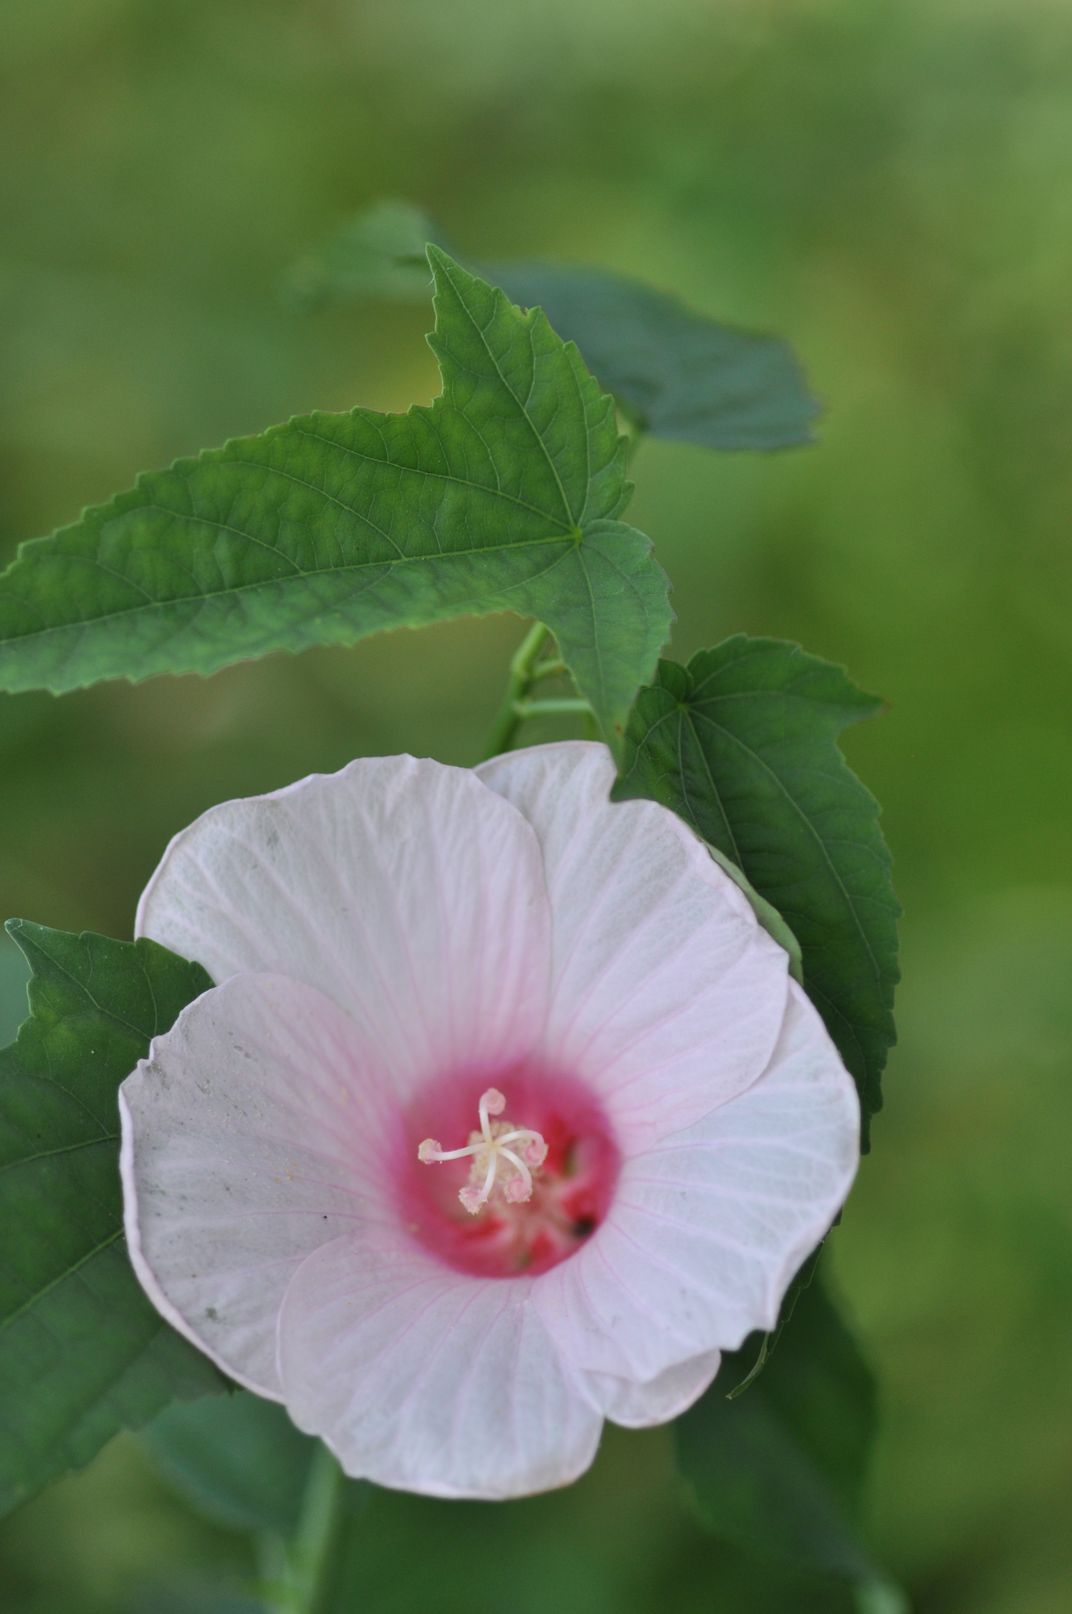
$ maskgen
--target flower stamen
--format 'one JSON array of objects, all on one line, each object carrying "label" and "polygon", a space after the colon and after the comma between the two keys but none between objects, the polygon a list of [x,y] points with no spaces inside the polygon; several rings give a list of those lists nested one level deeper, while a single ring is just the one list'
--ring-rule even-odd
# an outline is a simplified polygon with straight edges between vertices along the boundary
[{"label": "flower stamen", "polygon": [[418,1146],[418,1159],[425,1164],[442,1163],[467,1157],[472,1159],[469,1180],[459,1191],[459,1201],[470,1214],[476,1215],[487,1205],[497,1185],[503,1201],[509,1204],[528,1203],[534,1191],[533,1171],[540,1168],[547,1156],[547,1144],[539,1132],[500,1121],[492,1122],[491,1116],[502,1116],[506,1105],[505,1097],[498,1089],[489,1088],[481,1095],[478,1106],[479,1131],[472,1131],[467,1146],[445,1151],[437,1140],[427,1137]]}]

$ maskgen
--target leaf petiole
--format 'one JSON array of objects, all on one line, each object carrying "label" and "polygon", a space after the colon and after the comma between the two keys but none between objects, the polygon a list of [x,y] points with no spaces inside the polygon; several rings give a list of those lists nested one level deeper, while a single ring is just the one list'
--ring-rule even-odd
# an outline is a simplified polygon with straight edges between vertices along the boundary
[{"label": "leaf petiole", "polygon": [[524,699],[514,702],[514,711],[521,720],[533,717],[557,715],[577,715],[591,713],[591,708],[588,702],[578,697],[565,697],[544,699]]},{"label": "leaf petiole", "polygon": [[548,629],[538,621],[531,628],[511,659],[506,692],[491,731],[484,754],[485,758],[490,758],[510,749],[522,719],[516,709],[518,702],[526,697],[536,677],[538,662],[549,637]]},{"label": "leaf petiole", "polygon": [[511,658],[507,688],[484,753],[487,759],[511,749],[521,724],[531,717],[562,715],[592,715],[592,707],[587,700],[576,696],[532,698],[531,692],[540,681],[568,673],[565,663],[558,655],[541,658],[550,635],[542,624],[536,623]]},{"label": "leaf petiole", "polygon": [[534,669],[529,683],[534,684],[544,679],[565,674],[567,669],[564,661],[558,657],[552,657],[539,662]]}]

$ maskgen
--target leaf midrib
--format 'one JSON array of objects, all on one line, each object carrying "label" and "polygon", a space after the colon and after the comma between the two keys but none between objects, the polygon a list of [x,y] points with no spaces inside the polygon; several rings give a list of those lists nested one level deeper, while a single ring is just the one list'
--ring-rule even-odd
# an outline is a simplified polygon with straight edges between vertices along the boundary
[{"label": "leaf midrib", "polygon": [[118,1143],[121,1137],[117,1132],[85,1138],[49,1149],[40,1150],[33,1154],[15,1157],[0,1163],[0,1174],[44,1160],[68,1154],[97,1145]]},{"label": "leaf midrib", "polygon": [[[389,560],[368,560],[300,569],[287,576],[263,579],[209,591],[176,595],[163,599],[141,602],[112,611],[52,624],[20,634],[12,634],[0,639],[0,646],[38,639],[132,616],[163,611],[179,606],[200,605],[213,600],[286,587],[323,576],[335,576],[371,570],[381,570],[385,576],[408,564],[426,565],[458,558],[493,555],[507,550],[514,552],[562,544],[565,554],[576,541],[566,535],[554,534],[543,538],[404,556]],[[220,531],[231,531],[253,543],[260,542],[251,535],[205,517],[158,508],[161,512],[183,521],[193,521]],[[123,577],[123,581],[135,586],[133,580]],[[9,592],[8,597],[20,597]]]},{"label": "leaf midrib", "polygon": [[[551,472],[560,495],[567,522],[571,526],[576,524],[574,513],[557,468],[541,435],[528,412],[527,405],[522,403],[505,377],[487,339],[485,330],[480,326],[460,291],[449,269],[442,260],[442,255],[437,255],[440,268],[451,288],[455,298],[482,344],[503,387],[514,402],[540,450]],[[532,360],[533,386],[537,369],[533,330],[534,313],[530,313],[524,323]],[[582,401],[586,446],[586,454],[589,428],[587,413]],[[457,411],[468,421],[468,414],[461,408]]]},{"label": "leaf midrib", "polygon": [[[885,978],[857,912],[856,907],[832,859],[825,843],[808,815],[770,764],[730,729],[726,728],[698,706],[689,708],[719,733],[732,741],[770,777],[816,843],[841,895],[869,959],[876,982],[883,986]],[[702,751],[702,743],[693,725],[693,730],[698,748]]]},{"label": "leaf midrib", "polygon": [[[744,872],[744,862],[729,817],[727,813],[708,758],[702,746],[696,743],[710,785],[713,798],[718,808],[730,845],[734,860],[739,868]],[[682,713],[678,738],[678,759],[684,797],[692,812],[687,788],[683,737],[689,724]],[[692,736],[696,739],[694,728]]]},{"label": "leaf midrib", "polygon": [[[718,732],[731,740],[769,775],[815,841],[836,884],[866,951],[876,983],[883,989],[888,983],[888,977],[880,966],[863,927],[854,902],[831,858],[824,842],[807,814],[767,762],[729,729],[720,724],[697,704],[690,703],[688,713],[677,713],[677,709],[665,712],[648,727],[641,743],[641,747],[648,741],[653,733],[676,715],[680,715],[680,728],[690,727],[698,751],[703,759],[710,778],[711,772],[700,736],[697,732],[692,714],[702,718]],[[870,1072],[872,1062],[865,1053],[853,1025],[853,1034]],[[721,815],[726,822],[726,814],[712,776],[712,784]],[[743,869],[743,862],[738,853],[738,861]]]},{"label": "leaf midrib", "polygon": [[28,1296],[24,1302],[0,1321],[0,1336],[4,1333],[21,1317],[31,1310],[59,1285],[80,1271],[87,1263],[122,1237],[124,1229],[120,1226],[58,1274],[45,1285]]}]

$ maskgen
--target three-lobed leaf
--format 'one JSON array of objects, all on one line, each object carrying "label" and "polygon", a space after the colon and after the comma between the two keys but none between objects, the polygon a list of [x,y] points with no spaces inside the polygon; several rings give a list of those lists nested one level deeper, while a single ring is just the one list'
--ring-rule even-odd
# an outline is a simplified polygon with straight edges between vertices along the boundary
[{"label": "three-lobed leaf", "polygon": [[892,890],[889,854],[879,828],[877,804],[844,762],[836,740],[844,726],[876,713],[880,703],[856,689],[841,670],[785,642],[739,635],[695,656],[686,667],[661,661],[655,684],[641,691],[629,725],[616,798],[649,797],[672,809],[734,864],[785,919],[800,944],[805,984],[860,1091],[866,1147],[870,1117],[881,1107],[881,1072],[895,1035],[891,1004],[898,975],[896,925],[899,908]]},{"label": "three-lobed leaf", "polygon": [[[588,367],[639,427],[657,437],[694,443],[719,450],[773,450],[811,442],[818,408],[789,345],[778,338],[718,323],[687,308],[680,300],[623,275],[599,269],[521,261],[487,262],[463,255],[470,268],[505,291],[515,304],[543,309],[557,333],[578,345]],[[290,286],[306,301],[360,297],[416,298],[426,294],[427,278],[421,259],[422,243],[431,240],[449,246],[437,224],[418,208],[401,201],[379,202],[346,224],[318,253],[297,265]]]},{"label": "three-lobed leaf", "polygon": [[123,1238],[116,1089],[157,1035],[168,1029],[184,1005],[212,984],[203,970],[147,940],[125,943],[90,934],[77,936],[14,920],[8,927],[31,966],[30,1013],[13,1045],[0,1052],[0,1385],[0,1514],[8,1511],[68,1468],[84,1465],[120,1428],[142,1424],[174,1399],[221,1390],[225,1383],[210,1363],[168,1327],[146,1299],[129,1264]]},{"label": "three-lobed leaf", "polygon": [[760,1376],[741,1394],[729,1399],[725,1388],[738,1384],[750,1358],[747,1347],[725,1358],[713,1387],[675,1425],[678,1460],[702,1519],[714,1533],[760,1557],[776,1559],[796,1569],[821,1572],[868,1584],[879,1578],[861,1538],[859,1525],[864,1483],[877,1420],[874,1376],[816,1276],[798,1296],[791,1322]]},{"label": "three-lobed leaf", "polygon": [[586,371],[575,347],[560,340],[539,310],[523,315],[499,292],[430,247],[436,290],[436,322],[430,342],[440,362],[444,392],[429,406],[390,416],[365,409],[307,416],[140,478],[136,487],[49,538],[27,543],[0,581],[0,688],[68,690],[100,679],[193,671],[206,674],[241,658],[321,644],[350,643],[376,630],[504,609],[543,621],[610,739],[618,738],[639,684],[650,676],[671,621],[666,582],[645,536],[617,519],[630,496],[613,402]]}]

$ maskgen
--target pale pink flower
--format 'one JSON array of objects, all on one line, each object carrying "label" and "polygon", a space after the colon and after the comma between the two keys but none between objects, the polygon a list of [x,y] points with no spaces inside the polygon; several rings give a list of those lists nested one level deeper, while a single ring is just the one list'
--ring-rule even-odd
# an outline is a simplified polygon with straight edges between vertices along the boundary
[{"label": "pale pink flower", "polygon": [[652,803],[609,804],[613,767],[603,746],[571,743],[510,753],[472,772],[405,757],[356,761],[340,773],[213,809],[173,841],[140,903],[138,931],[205,965],[219,985],[191,1004],[122,1086],[122,1164],[129,1249],[140,1280],[162,1314],[243,1386],[283,1403],[298,1426],[325,1439],[348,1473],[435,1496],[511,1497],[570,1482],[592,1462],[604,1418],[636,1427],[674,1418],[710,1384],[722,1352],[775,1322],[787,1284],[841,1207],[859,1158],[857,1097],[819,1018],[741,893],[673,814]]}]

